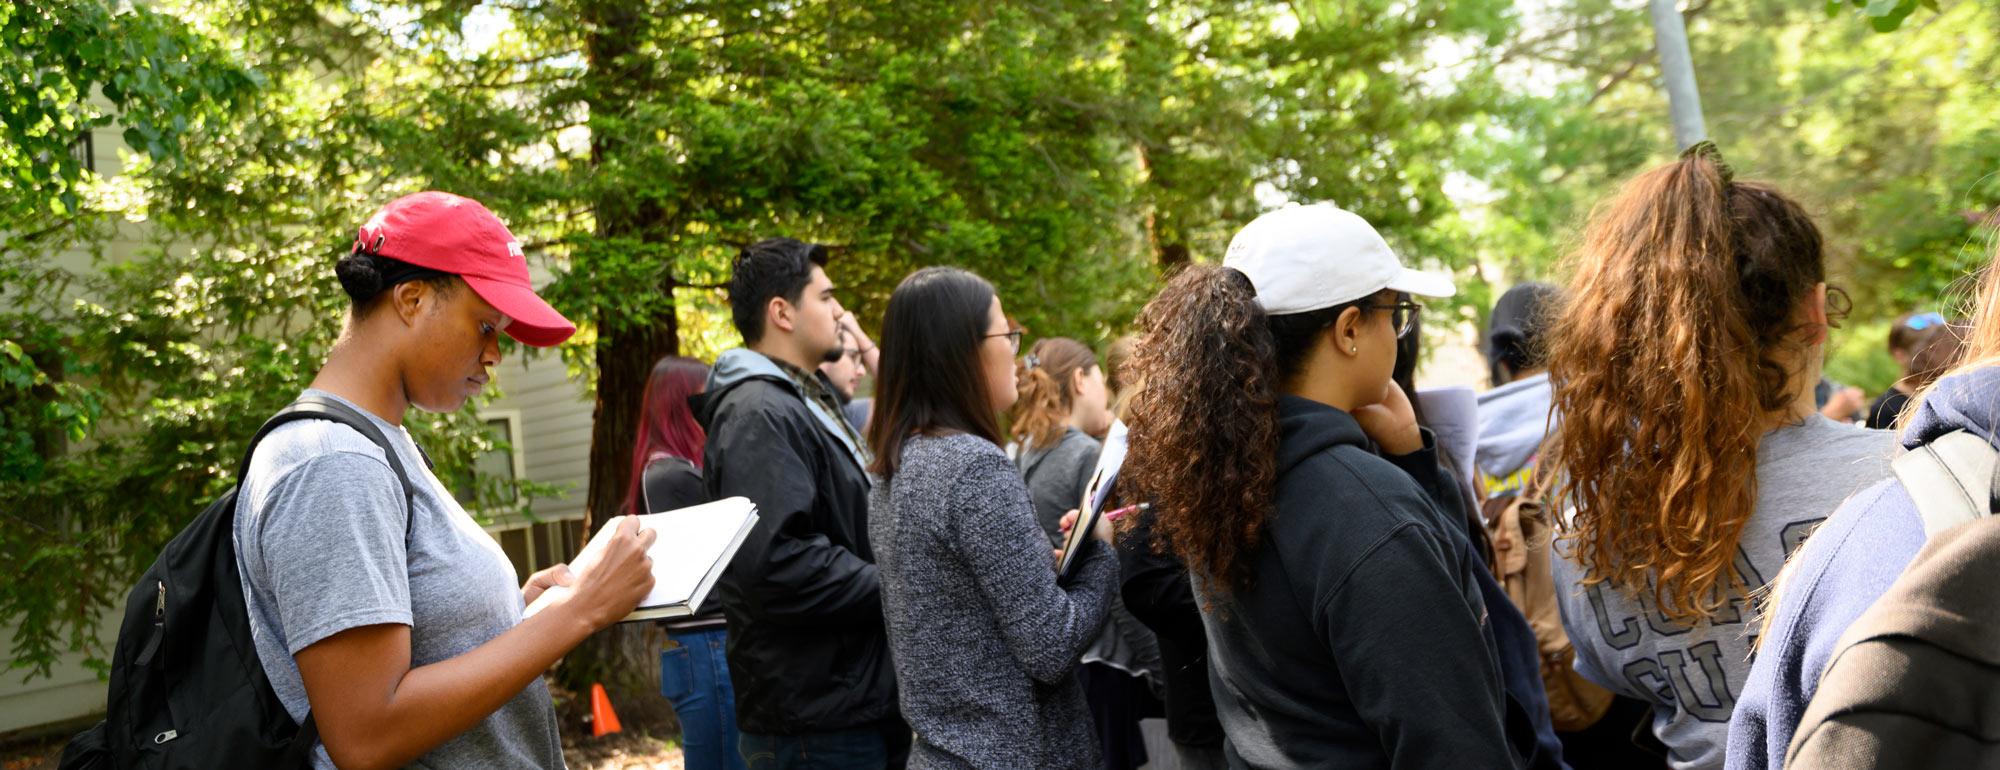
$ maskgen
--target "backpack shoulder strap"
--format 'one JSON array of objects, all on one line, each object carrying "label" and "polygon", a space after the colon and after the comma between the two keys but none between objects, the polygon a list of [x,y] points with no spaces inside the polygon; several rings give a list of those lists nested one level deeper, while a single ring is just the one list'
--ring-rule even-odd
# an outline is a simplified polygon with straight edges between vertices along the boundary
[{"label": "backpack shoulder strap", "polygon": [[[247,476],[250,462],[256,448],[269,433],[282,425],[303,420],[321,420],[335,422],[354,429],[382,449],[389,465],[403,487],[406,503],[406,538],[413,527],[414,513],[414,485],[394,445],[383,431],[366,416],[338,401],[318,396],[305,395],[293,402],[264,423],[246,449],[237,477],[239,481]],[[419,450],[428,467],[430,458]]]},{"label": "backpack shoulder strap", "polygon": [[[414,485],[401,460],[399,453],[386,434],[365,415],[339,401],[319,396],[305,395],[294,401],[264,423],[250,441],[237,474],[238,484],[246,476],[256,448],[267,435],[282,425],[304,420],[323,420],[338,423],[354,429],[382,449],[388,463],[400,482],[405,493],[406,511],[406,539],[411,535],[414,521]],[[315,716],[309,709],[301,721],[299,731],[288,746],[284,767],[310,767],[312,748],[319,743],[319,731]],[[417,446],[419,455],[428,467],[432,465],[429,455]]]},{"label": "backpack shoulder strap", "polygon": [[1915,502],[1928,539],[1950,528],[1991,515],[1999,453],[1982,437],[1960,429],[1917,447],[1892,461],[1893,472]]}]

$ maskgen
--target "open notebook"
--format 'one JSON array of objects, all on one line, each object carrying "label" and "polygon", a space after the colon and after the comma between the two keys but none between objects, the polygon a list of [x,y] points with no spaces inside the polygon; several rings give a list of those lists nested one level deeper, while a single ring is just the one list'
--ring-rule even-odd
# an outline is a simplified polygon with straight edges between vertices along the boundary
[{"label": "open notebook", "polygon": [[[744,497],[733,497],[711,503],[640,516],[640,527],[659,533],[648,553],[652,560],[655,583],[651,591],[621,623],[696,615],[712,587],[758,520],[756,505]],[[602,528],[569,564],[579,580],[600,558],[619,522],[615,518]],[[527,610],[530,615],[543,606],[547,595],[568,589],[554,588]]]},{"label": "open notebook", "polygon": [[[1115,479],[1118,469],[1115,464],[1108,467],[1101,462],[1087,486],[1077,520],[1065,537],[1062,557],[1057,567],[1059,585],[1066,585],[1075,578],[1081,560],[1077,555],[1089,537],[1098,520],[1104,513],[1104,507],[1109,499],[1110,485]],[[1123,461],[1121,452],[1118,460]]]}]

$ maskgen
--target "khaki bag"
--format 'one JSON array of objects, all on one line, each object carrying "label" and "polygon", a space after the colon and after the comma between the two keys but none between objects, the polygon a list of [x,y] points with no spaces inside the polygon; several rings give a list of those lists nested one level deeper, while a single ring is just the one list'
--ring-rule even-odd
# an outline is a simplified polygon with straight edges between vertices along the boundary
[{"label": "khaki bag", "polygon": [[1562,732],[1577,732],[1598,723],[1612,704],[1614,694],[1577,674],[1573,665],[1574,651],[1562,623],[1552,571],[1553,531],[1546,513],[1546,488],[1539,473],[1534,475],[1517,495],[1489,498],[1480,506],[1494,554],[1492,569],[1504,592],[1526,618],[1536,638],[1541,658],[1540,671],[1555,730]]}]

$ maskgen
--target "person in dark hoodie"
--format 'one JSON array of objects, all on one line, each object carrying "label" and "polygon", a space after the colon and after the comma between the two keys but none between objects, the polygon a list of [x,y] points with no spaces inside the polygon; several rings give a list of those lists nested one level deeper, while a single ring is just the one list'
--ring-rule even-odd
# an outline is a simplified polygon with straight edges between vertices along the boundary
[{"label": "person in dark hoodie", "polygon": [[[1499,657],[1503,686],[1510,703],[1510,714],[1517,711],[1531,720],[1535,731],[1534,753],[1524,758],[1523,768],[1551,769],[1564,767],[1564,750],[1551,716],[1550,700],[1543,683],[1544,662],[1537,645],[1537,632],[1493,573],[1493,546],[1480,514],[1481,508],[1469,474],[1458,470],[1447,453],[1439,453],[1441,470],[1456,482],[1463,545],[1486,569],[1474,573],[1488,611]],[[1427,430],[1432,427],[1417,396],[1415,373],[1421,357],[1423,325],[1420,317],[1413,319],[1410,331],[1398,340],[1398,354],[1391,380],[1411,403],[1416,422]],[[1549,615],[1555,615],[1551,595]]]},{"label": "person in dark hoodie", "polygon": [[[1729,769],[1759,770],[1782,767],[1797,728],[1843,633],[1892,585],[1926,542],[1926,532],[1909,491],[1893,474],[1853,495],[1807,539],[1786,567],[1780,589],[1771,597],[1762,645],[1752,666],[1731,722],[1726,764]],[[1948,433],[1964,429],[2000,448],[2000,269],[1987,266],[1971,329],[1947,326],[1937,331],[1964,341],[1962,362],[1914,396],[1914,412],[1907,417],[1899,439],[1905,448],[1916,449]]]},{"label": "person in dark hoodie", "polygon": [[1222,265],[1187,267],[1145,308],[1137,363],[1144,386],[1133,405],[1129,452],[1119,482],[1140,499],[1154,501],[1156,535],[1189,567],[1208,641],[1211,683],[1231,767],[1515,768],[1535,750],[1532,720],[1507,708],[1494,636],[1475,574],[1485,568],[1466,546],[1454,480],[1441,470],[1435,439],[1417,425],[1407,398],[1390,383],[1398,339],[1420,308],[1408,295],[1450,296],[1449,278],[1407,270],[1372,226],[1353,213],[1324,204],[1284,208],[1261,216],[1235,235]]},{"label": "person in dark hoodie", "polygon": [[748,347],[725,351],[715,362],[704,395],[690,399],[709,438],[704,451],[704,489],[709,499],[745,496],[757,504],[761,517],[714,588],[729,627],[727,661],[736,697],[741,750],[750,768],[899,768],[907,761],[911,732],[900,716],[867,522],[869,452],[816,367],[841,352],[837,322],[842,311],[824,269],[828,252],[821,246],[775,237],[746,247],[734,259],[729,289],[732,319]]}]

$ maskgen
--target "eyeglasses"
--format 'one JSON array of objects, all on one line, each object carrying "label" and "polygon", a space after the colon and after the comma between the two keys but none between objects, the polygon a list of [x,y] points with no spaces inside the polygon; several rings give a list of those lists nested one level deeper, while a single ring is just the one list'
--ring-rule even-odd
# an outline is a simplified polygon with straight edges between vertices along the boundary
[{"label": "eyeglasses", "polygon": [[1395,332],[1395,336],[1399,339],[1407,335],[1414,326],[1417,318],[1424,307],[1420,304],[1409,301],[1400,301],[1392,304],[1372,304],[1364,306],[1370,309],[1392,311],[1391,321]]},{"label": "eyeglasses", "polygon": [[996,337],[1006,337],[1013,353],[1018,354],[1021,346],[1021,342],[1024,331],[1019,329],[1015,329],[1006,332],[984,335],[982,339],[988,339]]}]

